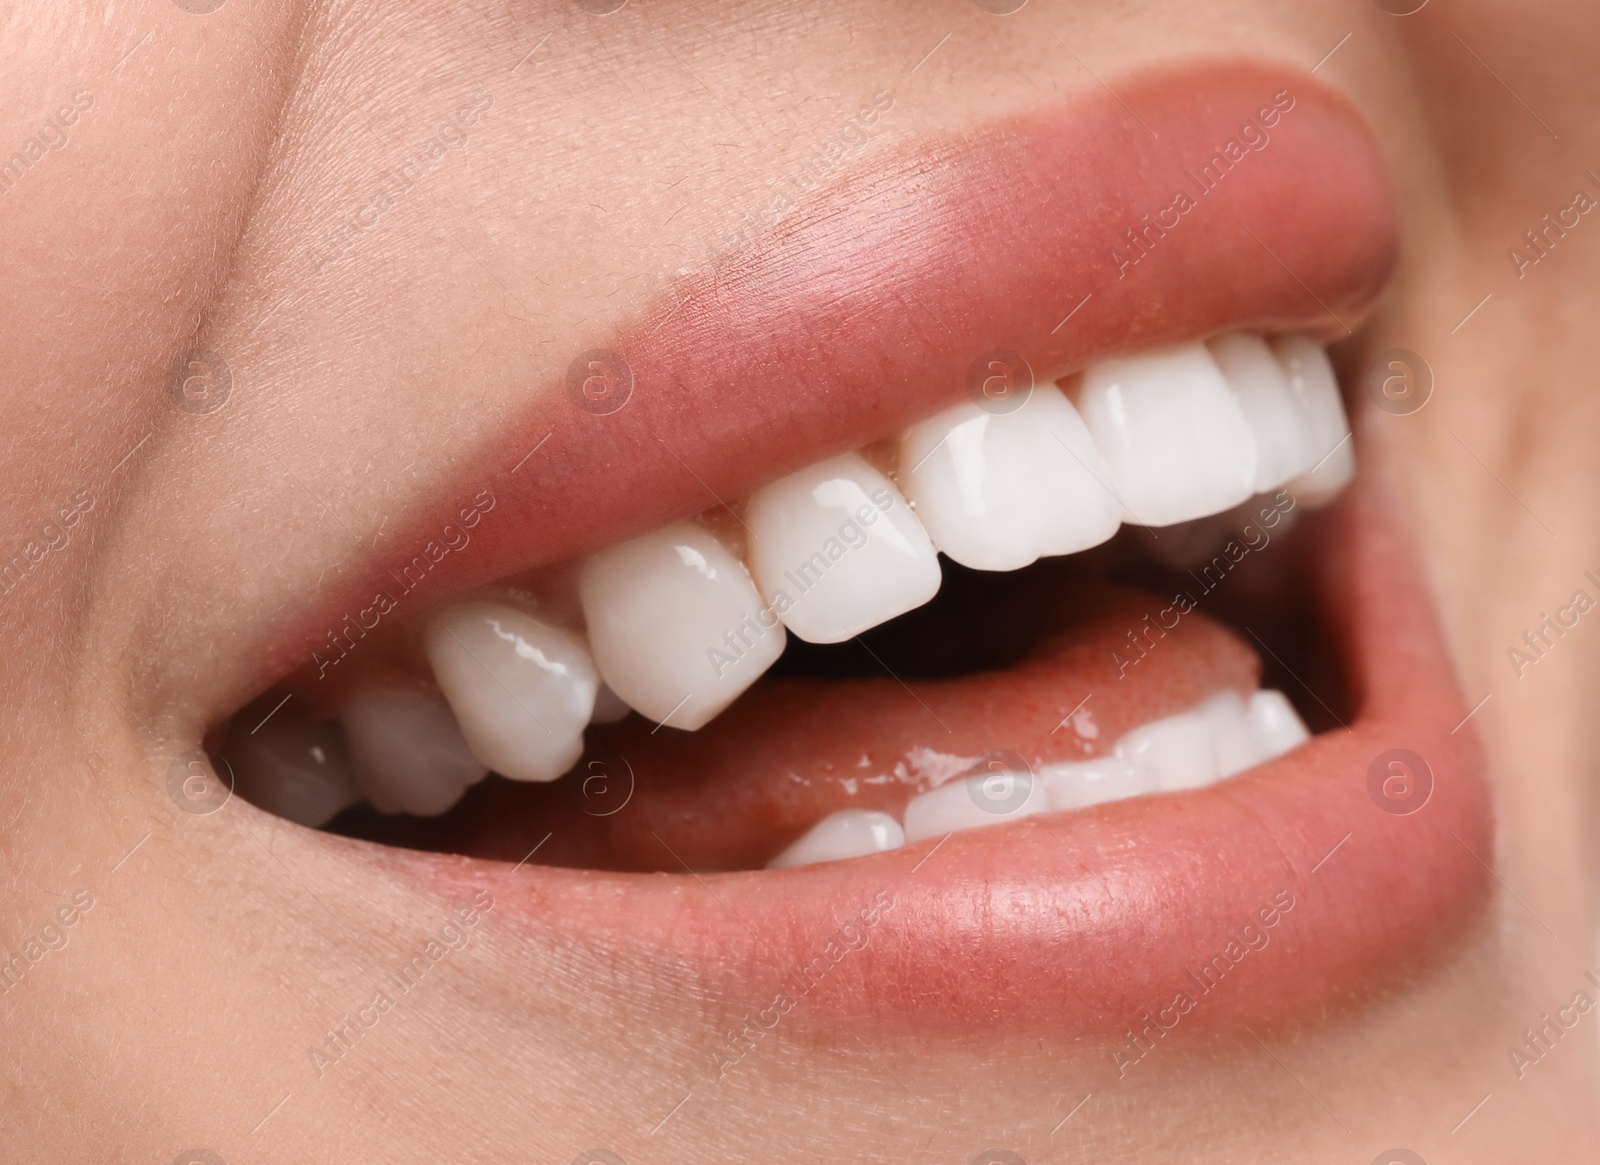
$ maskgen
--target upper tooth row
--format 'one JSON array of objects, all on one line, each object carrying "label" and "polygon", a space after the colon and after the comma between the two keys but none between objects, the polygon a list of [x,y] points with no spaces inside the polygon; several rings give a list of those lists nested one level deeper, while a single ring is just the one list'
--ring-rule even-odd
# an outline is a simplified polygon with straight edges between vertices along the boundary
[{"label": "upper tooth row", "polygon": [[811,465],[753,493],[743,511],[746,544],[742,558],[697,522],[678,522],[593,556],[581,568],[579,593],[599,674],[624,701],[651,719],[687,730],[703,726],[781,655],[786,629],[811,642],[840,642],[930,600],[941,583],[936,551],[974,569],[1011,570],[1045,556],[1075,553],[1108,539],[1124,519],[1157,527],[1226,511],[1256,493],[1288,485],[1311,505],[1337,493],[1353,472],[1347,425],[1333,372],[1321,347],[1311,337],[1234,335],[1093,365],[1071,387],[1077,406],[1056,385],[1040,385],[1018,410],[1000,415],[966,402],[908,428],[899,438],[897,483],[857,453]]},{"label": "upper tooth row", "polygon": [[437,698],[420,691],[382,691],[354,701],[343,717],[358,780],[377,808],[440,813],[488,769],[522,780],[554,780],[576,763],[597,704],[623,702],[653,720],[681,729],[698,729],[734,700],[781,655],[788,630],[811,642],[839,642],[928,601],[941,585],[937,551],[976,569],[1006,570],[1099,544],[1125,520],[1157,527],[1226,511],[1258,492],[1285,485],[1312,504],[1337,492],[1353,472],[1348,429],[1328,357],[1311,337],[1232,335],[1093,365],[1067,387],[1041,385],[1014,412],[994,413],[967,402],[909,427],[899,438],[895,481],[858,453],[826,459],[755,491],[743,507],[741,552],[698,521],[679,521],[598,553],[580,565],[578,589],[585,633],[502,602],[468,598],[441,609],[426,629],[426,652],[455,724]]},{"label": "upper tooth row", "polygon": [[1257,493],[1287,484],[1314,503],[1336,493],[1353,471],[1347,426],[1332,369],[1320,345],[1307,336],[1233,335],[1094,365],[1072,387],[1077,406],[1056,385],[1041,385],[1018,410],[1000,415],[966,402],[908,428],[899,438],[897,484],[857,453],[814,464],[754,492],[743,510],[746,544],[742,557],[697,522],[677,522],[589,558],[580,573],[580,598],[599,674],[623,700],[649,718],[680,728],[700,728],[747,687],[782,653],[786,629],[811,642],[840,642],[930,600],[940,585],[937,550],[974,569],[1015,570],[1041,557],[1084,550],[1109,538],[1124,519],[1158,527],[1226,511]]},{"label": "upper tooth row", "polygon": [[1141,795],[1204,787],[1290,751],[1310,735],[1282,692],[1258,690],[1247,700],[1232,690],[1217,694],[1191,710],[1142,725],[1120,739],[1109,755],[1094,760],[1043,765],[1036,772],[1004,761],[910,799],[900,820],[878,810],[846,809],[822,819],[770,863],[771,867],[813,864],[894,849],[911,842],[1005,822],[1040,813],[1078,808]]}]

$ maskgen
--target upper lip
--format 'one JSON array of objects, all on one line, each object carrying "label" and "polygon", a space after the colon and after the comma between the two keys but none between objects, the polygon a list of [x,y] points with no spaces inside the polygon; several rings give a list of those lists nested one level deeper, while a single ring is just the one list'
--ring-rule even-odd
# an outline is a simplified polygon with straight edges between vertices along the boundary
[{"label": "upper lip", "polygon": [[[1065,375],[1099,359],[1229,330],[1308,330],[1339,339],[1368,312],[1397,260],[1399,219],[1375,143],[1349,100],[1304,74],[1253,62],[1214,62],[1160,70],[1119,83],[1118,92],[1016,117],[974,135],[941,139],[893,156],[795,211],[727,262],[686,277],[625,333],[574,344],[573,360],[597,350],[620,356],[632,373],[632,395],[618,412],[597,416],[575,407],[562,384],[546,385],[496,443],[460,460],[467,468],[434,495],[366,567],[318,596],[263,643],[255,691],[304,664],[327,634],[487,490],[498,506],[462,552],[451,553],[430,570],[426,600],[612,544],[665,522],[739,497],[793,469],[884,436],[960,397],[974,358],[996,348],[1020,353],[1039,377]],[[1165,209],[1211,156],[1285,90],[1295,105],[1210,195],[1124,276],[1112,254],[1143,219]]]},{"label": "upper lip", "polygon": [[[523,568],[563,560],[742,494],[790,469],[888,434],[960,395],[973,357],[994,347],[1018,351],[1040,375],[1063,375],[1102,357],[1234,329],[1306,329],[1341,337],[1369,310],[1396,260],[1398,219],[1374,142],[1350,103],[1305,74],[1251,62],[1212,62],[1165,69],[1119,83],[1117,92],[1022,116],[891,158],[794,213],[725,265],[688,278],[628,333],[583,344],[621,355],[633,372],[633,396],[621,410],[601,417],[575,408],[559,385],[539,393],[505,440],[486,451],[395,541],[407,558],[482,489],[496,500],[469,546],[442,559],[428,579],[428,603]],[[762,1003],[838,924],[886,889],[898,903],[861,953],[839,970],[815,1006],[839,1014],[1061,1025],[1077,1033],[1115,1036],[1171,1002],[1189,965],[1228,943],[1279,890],[1293,894],[1301,913],[1274,935],[1275,959],[1244,962],[1198,1023],[1299,1004],[1414,952],[1481,902],[1490,822],[1477,756],[1467,736],[1448,733],[1458,701],[1422,589],[1399,542],[1370,505],[1344,509],[1346,576],[1331,587],[1363,694],[1360,721],[1232,785],[1159,801],[1127,802],[1048,822],[950,837],[934,868],[912,875],[928,844],[827,868],[708,876],[699,889],[656,876],[549,870],[419,854],[390,858],[422,892],[453,895],[486,882],[530,935],[571,927],[641,961],[686,960],[701,990]],[[1125,277],[1110,252],[1261,108],[1286,89],[1296,102],[1270,137]],[[358,576],[317,600],[266,642],[260,685],[301,666],[343,610],[370,597],[371,581]],[[1426,812],[1402,818],[1379,812],[1365,792],[1368,761],[1394,744],[1428,756],[1438,785]]]}]

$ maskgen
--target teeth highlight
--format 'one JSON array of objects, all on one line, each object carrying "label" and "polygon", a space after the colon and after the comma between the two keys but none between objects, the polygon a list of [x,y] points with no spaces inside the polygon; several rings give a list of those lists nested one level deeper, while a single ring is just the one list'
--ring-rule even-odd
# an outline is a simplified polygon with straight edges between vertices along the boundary
[{"label": "teeth highlight", "polygon": [[1251,495],[1257,465],[1254,438],[1238,404],[1205,345],[1196,342],[1146,354],[1108,360],[1086,369],[1079,386],[1078,407],[1111,471],[1126,520],[1157,527],[1190,520],[1231,508]]},{"label": "teeth highlight", "polygon": [[446,607],[433,618],[425,631],[425,649],[436,679],[456,717],[471,754],[494,771],[515,780],[550,781],[562,775],[582,754],[582,735],[593,711],[599,678],[587,647],[579,634],[548,624],[512,606],[470,599]]},{"label": "teeth highlight", "polygon": [[1310,422],[1298,398],[1292,393],[1284,367],[1262,337],[1235,332],[1209,341],[1207,346],[1235,398],[1255,440],[1257,459],[1253,488],[1256,493],[1271,492],[1312,467],[1322,454],[1314,451]]},{"label": "teeth highlight", "polygon": [[749,500],[745,520],[751,535],[749,557],[751,570],[769,606],[798,637],[814,643],[838,643],[930,600],[942,581],[936,552],[923,527],[891,481],[858,454],[847,454],[806,468],[757,491]]},{"label": "teeth highlight", "polygon": [[1076,409],[1054,385],[1042,385],[1014,412],[994,415],[968,402],[907,428],[899,445],[899,476],[935,547],[955,561],[973,569],[1005,572],[1025,566],[1042,556],[1063,555],[1089,548],[1111,538],[1121,523],[1120,507],[1106,487],[1111,475]]},{"label": "teeth highlight", "polygon": [[341,715],[356,780],[370,802],[382,812],[437,815],[452,807],[467,787],[482,779],[489,769],[470,753],[449,707],[436,695],[416,690],[375,688],[358,691],[347,703]]},{"label": "teeth highlight", "polygon": [[792,867],[846,859],[899,848],[905,844],[906,836],[900,824],[891,814],[870,810],[846,809],[830,814],[768,863],[768,868]]},{"label": "teeth highlight", "polygon": [[1275,338],[1271,347],[1284,368],[1289,388],[1307,418],[1312,449],[1311,467],[1288,483],[1291,490],[1309,505],[1316,506],[1328,501],[1346,486],[1354,474],[1354,458],[1349,426],[1332,365],[1324,349],[1313,337],[1303,334],[1291,334]]},{"label": "teeth highlight", "polygon": [[579,581],[579,592],[594,658],[607,685],[626,703],[651,719],[682,729],[696,729],[708,722],[748,687],[781,655],[787,636],[776,614],[766,608],[743,563],[707,529],[693,522],[678,522],[596,555],[585,563]]},{"label": "teeth highlight", "polygon": [[356,780],[342,730],[337,721],[314,723],[275,718],[250,733],[242,733],[231,738],[224,752],[235,778],[235,791],[248,801],[273,814],[312,828],[321,827],[344,809],[364,799]]}]

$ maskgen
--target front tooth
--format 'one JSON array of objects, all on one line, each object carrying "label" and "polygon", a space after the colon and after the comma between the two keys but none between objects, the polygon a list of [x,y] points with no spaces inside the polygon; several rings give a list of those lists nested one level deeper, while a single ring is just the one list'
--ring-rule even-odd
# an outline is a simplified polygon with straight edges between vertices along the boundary
[{"label": "front tooth", "polygon": [[1354,460],[1349,427],[1333,368],[1322,345],[1311,336],[1304,334],[1289,334],[1274,339],[1272,347],[1284,370],[1290,390],[1307,419],[1312,449],[1311,469],[1290,481],[1289,489],[1307,504],[1315,506],[1330,500],[1353,478]]},{"label": "front tooth", "polygon": [[341,726],[336,720],[316,724],[276,717],[252,733],[244,732],[230,738],[224,754],[235,777],[235,791],[253,804],[273,814],[310,827],[321,827],[345,808],[360,801],[364,795],[356,783]]},{"label": "front tooth", "polygon": [[954,832],[995,825],[1051,811],[1045,781],[1027,768],[1006,767],[953,780],[931,791],[912,798],[904,809],[904,829],[906,841],[913,842]]},{"label": "front tooth", "polygon": [[1077,405],[1111,472],[1126,519],[1147,526],[1165,526],[1228,510],[1251,495],[1256,472],[1256,444],[1241,409],[1205,345],[1195,342],[1160,351],[1105,361],[1086,369],[1079,387]]},{"label": "front tooth", "polygon": [[659,722],[690,731],[707,723],[757,679],[782,653],[787,636],[776,614],[765,607],[743,563],[706,528],[692,522],[677,522],[595,555],[584,564],[578,590],[596,663],[606,682],[628,705]]},{"label": "front tooth", "polygon": [[890,815],[879,811],[848,809],[829,814],[767,864],[770,869],[835,861],[900,848],[905,844],[905,835],[898,821]]},{"label": "front tooth", "polygon": [[1062,762],[1042,767],[1041,771],[1052,810],[1076,809],[1160,791],[1159,777],[1153,769],[1135,763],[1128,759],[1114,755],[1081,762]]},{"label": "front tooth", "polygon": [[436,679],[450,705],[474,757],[497,772],[516,780],[549,781],[563,775],[582,753],[582,733],[592,714],[599,678],[587,647],[576,633],[548,624],[512,606],[470,599],[446,607],[431,620],[425,634],[425,647]]},{"label": "front tooth", "polygon": [[1247,714],[1250,726],[1263,760],[1271,759],[1289,752],[1309,739],[1310,733],[1282,691],[1265,689],[1253,693],[1249,702]]},{"label": "front tooth", "polygon": [[466,787],[482,779],[489,771],[469,751],[450,709],[442,699],[430,693],[406,689],[371,688],[361,690],[347,702],[341,716],[357,781],[375,808],[386,813],[407,813],[424,816],[441,814],[458,800]]},{"label": "front tooth", "polygon": [[1196,709],[1147,723],[1129,732],[1116,743],[1113,754],[1131,763],[1150,770],[1155,774],[1161,791],[1175,791],[1202,787],[1217,782],[1221,775],[1216,752],[1213,727],[1208,718]]},{"label": "front tooth", "polygon": [[925,530],[889,479],[855,453],[812,465],[757,491],[749,500],[745,519],[751,535],[749,558],[751,570],[769,606],[797,636],[812,643],[838,643],[930,600],[939,588],[941,574],[936,553]]},{"label": "front tooth", "polygon": [[1291,390],[1283,367],[1262,337],[1237,332],[1210,340],[1207,345],[1239,405],[1256,443],[1257,462],[1253,488],[1256,493],[1272,491],[1311,468],[1323,454],[1313,450],[1309,419]]},{"label": "front tooth", "polygon": [[1007,571],[1025,566],[1042,556],[1065,555],[1097,545],[1112,536],[1120,526],[1120,508],[1106,487],[1111,475],[1076,410],[1055,385],[1042,385],[1017,410],[997,416],[966,402],[908,428],[901,437],[899,453],[900,479],[935,547],[960,564],[978,570]]}]

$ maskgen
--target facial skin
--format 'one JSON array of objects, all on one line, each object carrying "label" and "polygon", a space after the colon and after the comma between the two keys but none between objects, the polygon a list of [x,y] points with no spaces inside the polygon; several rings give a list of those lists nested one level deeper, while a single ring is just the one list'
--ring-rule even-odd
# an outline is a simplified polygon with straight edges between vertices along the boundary
[{"label": "facial skin", "polygon": [[[1583,621],[1518,678],[1506,652],[1600,567],[1596,458],[1600,226],[1587,217],[1521,277],[1506,251],[1600,170],[1599,28],[1582,2],[1513,7],[1465,0],[1397,18],[1362,0],[1096,6],[1036,1],[1004,18],[967,3],[630,6],[600,18],[570,4],[225,4],[208,15],[159,0],[74,17],[41,2],[12,10],[0,35],[0,154],[39,136],[44,156],[0,197],[3,546],[49,546],[1,604],[3,942],[47,951],[2,1002],[6,1136],[16,1160],[166,1161],[197,1145],[235,1161],[565,1160],[602,1145],[629,1161],[960,1160],[1001,1145],[1029,1160],[1361,1161],[1401,1144],[1433,1163],[1593,1157],[1597,1010],[1518,1078],[1506,1049],[1594,984],[1596,688],[1600,634]],[[466,893],[421,896],[368,847],[312,844],[311,835],[241,804],[203,817],[174,810],[167,766],[260,687],[250,643],[275,616],[391,533],[534,393],[557,392],[570,358],[647,309],[769,196],[769,180],[884,90],[893,108],[847,165],[1109,85],[1140,67],[1204,57],[1249,57],[1310,69],[1363,110],[1390,165],[1405,223],[1402,266],[1374,318],[1339,352],[1350,385],[1379,351],[1410,348],[1432,367],[1434,396],[1420,413],[1396,417],[1353,394],[1359,456],[1411,529],[1469,705],[1488,756],[1501,830],[1493,905],[1460,943],[1386,995],[1292,1026],[1195,1040],[1106,1086],[1103,1048],[931,1032],[876,1047],[801,1020],[722,1083],[691,1086],[734,1017],[727,1002],[697,997],[682,967],[629,965],[602,949],[559,948]],[[306,1048],[432,940],[447,953],[336,1062],[313,1072]],[[173,355],[199,347],[224,358],[232,393],[215,413],[178,409],[167,389]],[[380,180],[438,136],[446,150],[383,198]]]}]

